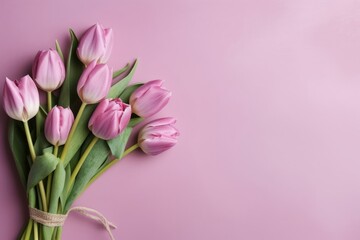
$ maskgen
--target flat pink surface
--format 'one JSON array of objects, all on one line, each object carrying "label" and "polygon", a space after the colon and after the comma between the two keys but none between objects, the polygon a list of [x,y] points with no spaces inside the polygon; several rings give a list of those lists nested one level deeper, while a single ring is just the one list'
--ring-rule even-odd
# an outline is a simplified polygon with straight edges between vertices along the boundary
[{"label": "flat pink surface", "polygon": [[[62,45],[68,46],[67,28],[71,27],[79,34],[96,21],[115,29],[116,45],[109,65],[119,67],[138,56],[140,63],[134,81],[144,81],[160,78],[166,80],[165,85],[174,92],[169,106],[157,116],[176,116],[182,134],[177,147],[157,157],[149,157],[139,153],[128,157],[93,185],[75,204],[98,209],[119,227],[113,232],[117,239],[132,240],[355,240],[360,239],[360,3],[353,0],[229,0],[207,1],[203,0],[69,1],[5,1],[1,2],[0,78],[2,87],[6,76],[16,78],[26,74],[37,50],[52,47],[55,39],[59,39]],[[6,116],[1,108],[0,137],[1,162],[0,173],[0,239],[14,239],[27,217],[25,201],[6,142]],[[99,225],[73,213],[64,226],[64,239],[107,239],[107,234]]]}]

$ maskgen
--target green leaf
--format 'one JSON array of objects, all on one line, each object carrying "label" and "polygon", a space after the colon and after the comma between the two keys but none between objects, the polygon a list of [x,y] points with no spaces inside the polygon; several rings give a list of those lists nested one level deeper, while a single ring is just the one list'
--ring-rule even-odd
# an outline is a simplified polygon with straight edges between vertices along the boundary
[{"label": "green leaf", "polygon": [[36,128],[36,138],[34,146],[36,154],[36,155],[40,155],[43,153],[43,149],[47,148],[51,146],[46,139],[44,135],[44,124],[46,116],[45,112],[39,111],[35,118]]},{"label": "green leaf", "polygon": [[34,144],[34,148],[35,148],[36,155],[40,155],[43,154],[44,150],[45,149],[51,147],[51,144],[48,143],[43,133],[41,133],[37,138]]},{"label": "green leaf", "polygon": [[126,71],[127,71],[130,65],[128,62],[123,68],[114,72],[113,73],[113,79],[119,76]]},{"label": "green leaf", "polygon": [[[74,170],[81,156],[82,150],[81,152],[82,148],[79,148],[79,149],[74,155],[68,164],[69,166],[70,164],[70,168],[71,172]],[[84,142],[83,145],[81,146],[84,146]],[[89,135],[90,137],[90,134]]]},{"label": "green leaf", "polygon": [[132,78],[135,72],[138,62],[136,59],[129,73],[122,79],[111,87],[110,92],[109,90],[108,98],[116,98],[120,96],[120,95],[124,90]]},{"label": "green leaf", "polygon": [[30,170],[28,178],[27,189],[28,191],[35,186],[42,180],[46,178],[50,173],[54,171],[59,161],[59,158],[50,153],[45,153],[42,155],[37,157],[34,162]]},{"label": "green leaf", "polygon": [[123,102],[128,103],[129,103],[129,100],[132,93],[138,88],[143,85],[143,83],[139,83],[137,84],[131,85],[125,88],[125,90],[120,94],[120,98],[121,98]]},{"label": "green leaf", "polygon": [[43,225],[42,228],[40,228],[42,231],[42,239],[51,239],[51,235],[52,236],[54,231],[54,227],[50,227]]},{"label": "green leaf", "polygon": [[[71,175],[71,168],[70,164],[68,164],[65,169],[65,179],[64,186],[65,186],[69,186],[68,185]],[[60,196],[60,201],[62,206],[65,206],[67,194],[67,189],[64,187],[64,188]],[[70,190],[71,192],[71,189]]]},{"label": "green leaf", "polygon": [[44,124],[46,116],[46,114],[44,112],[40,111],[36,114],[35,118],[36,122],[36,137],[39,137],[42,132],[43,134],[44,130]]},{"label": "green leaf", "polygon": [[80,155],[78,159],[77,160],[79,159],[86,150],[88,147],[90,143],[94,138],[94,135],[93,134],[89,134],[83,143],[80,149]]},{"label": "green leaf", "polygon": [[143,121],[144,119],[140,117],[136,116],[134,117],[132,117],[128,125],[128,127],[133,127]]},{"label": "green leaf", "polygon": [[36,195],[35,188],[31,188],[33,189],[30,189],[28,196],[29,206],[33,208],[37,207],[36,206]]},{"label": "green leaf", "polygon": [[49,147],[45,148],[42,150],[43,155],[45,153],[53,153],[53,151],[54,147],[52,146]]},{"label": "green leaf", "polygon": [[[52,181],[50,198],[49,205],[49,212],[52,213],[57,213],[58,209],[58,205],[59,199],[60,196],[63,191],[64,187],[66,174],[65,171],[62,161],[59,161],[53,174]],[[50,239],[53,234],[54,229],[53,227],[43,226],[43,233],[44,239]]]},{"label": "green leaf", "polygon": [[49,212],[52,213],[57,213],[58,203],[59,198],[63,191],[66,177],[66,171],[65,171],[63,163],[60,161],[56,167],[55,171],[54,172],[52,182],[50,199],[49,206]]},{"label": "green leaf", "polygon": [[55,42],[56,50],[61,58],[64,63],[64,58],[63,53],[60,46],[59,42],[56,40]]},{"label": "green leaf", "polygon": [[127,127],[119,136],[113,139],[107,141],[107,143],[111,151],[111,154],[117,158],[121,158],[120,157],[124,151],[126,145],[129,137],[132,131],[132,129],[131,127]]},{"label": "green leaf", "polygon": [[15,163],[20,179],[20,180],[24,187],[26,187],[26,182],[29,171],[29,165],[27,161],[27,157],[28,147],[26,139],[25,134],[22,128],[24,127],[14,120],[11,119],[10,122],[8,135],[10,148],[14,159]]},{"label": "green leaf", "polygon": [[67,166],[67,165],[79,149],[90,132],[88,128],[88,122],[91,116],[91,115],[95,108],[95,105],[87,105],[83,113],[78,125],[76,129],[67,153],[65,159],[65,164],[63,165]]},{"label": "green leaf", "polygon": [[47,112],[44,108],[44,107],[40,105],[39,108],[40,110],[38,111],[40,111],[46,116],[47,116]]},{"label": "green leaf", "polygon": [[75,180],[75,182],[71,192],[68,197],[64,210],[67,211],[71,206],[73,202],[79,195],[83,190],[92,177],[96,174],[98,169],[107,158],[110,151],[108,146],[105,141],[99,140],[95,145],[92,150],[89,154],[81,168]]},{"label": "green leaf", "polygon": [[77,57],[76,52],[78,45],[78,40],[74,32],[70,29],[71,44],[67,61],[66,74],[66,78],[62,86],[58,104],[64,107],[72,106],[78,102],[79,98],[78,99],[76,88],[78,80],[83,70],[84,66],[81,62]]}]

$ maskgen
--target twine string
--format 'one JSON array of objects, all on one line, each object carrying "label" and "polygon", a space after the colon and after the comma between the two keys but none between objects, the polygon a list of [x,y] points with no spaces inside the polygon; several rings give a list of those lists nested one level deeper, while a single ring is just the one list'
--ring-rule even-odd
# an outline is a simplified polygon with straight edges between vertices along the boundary
[{"label": "twine string", "polygon": [[63,226],[65,221],[67,218],[70,212],[74,211],[86,217],[96,221],[100,223],[104,226],[108,233],[111,240],[115,240],[115,239],[111,231],[111,228],[116,229],[116,226],[105,218],[105,216],[99,212],[93,209],[84,207],[74,207],[70,209],[67,213],[68,214],[56,214],[45,212],[35,208],[29,207],[30,218],[37,222],[46,226],[52,227]]}]

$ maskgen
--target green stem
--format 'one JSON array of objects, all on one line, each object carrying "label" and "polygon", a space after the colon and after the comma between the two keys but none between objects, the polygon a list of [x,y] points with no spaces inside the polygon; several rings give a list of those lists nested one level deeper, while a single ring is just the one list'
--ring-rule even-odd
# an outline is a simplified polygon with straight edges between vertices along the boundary
[{"label": "green stem", "polygon": [[121,160],[121,159],[125,157],[130,153],[137,149],[140,146],[137,143],[127,149],[122,155],[120,158],[116,159],[113,160],[109,163],[103,168],[90,180],[85,189],[87,188],[98,178],[111,167]]},{"label": "green stem", "polygon": [[100,138],[94,137],[79,160],[77,164],[70,177],[70,179],[67,188],[67,194],[68,194],[70,190],[74,183],[76,177],[87,157],[91,151],[92,149],[99,139]]},{"label": "green stem", "polygon": [[[25,120],[24,125],[26,136],[28,143],[29,148],[32,161],[34,162],[36,158],[36,155],[30,132],[28,124],[27,120],[26,122]],[[40,181],[38,185],[39,187],[41,198],[43,209],[46,213],[48,211],[46,197],[45,190],[44,186],[43,181]]]},{"label": "green stem", "polygon": [[53,153],[57,158],[58,153],[59,147],[60,146],[56,145],[55,144]]},{"label": "green stem", "polygon": [[53,231],[53,233],[51,239],[52,240],[56,240],[57,232],[57,231],[59,227],[55,227]]},{"label": "green stem", "polygon": [[135,144],[129,148],[125,150],[122,156],[120,157],[122,158],[126,156],[135,150],[140,146],[136,143],[137,144]]},{"label": "green stem", "polygon": [[50,194],[51,190],[52,178],[53,174],[51,173],[50,173],[47,180],[46,196],[47,202],[48,207],[50,203]]},{"label": "green stem", "polygon": [[61,240],[62,231],[62,227],[58,227],[57,233],[57,237],[56,240]]},{"label": "green stem", "polygon": [[34,221],[33,223],[34,225],[34,240],[39,240],[38,233],[38,227],[37,222]]},{"label": "green stem", "polygon": [[47,103],[48,107],[48,111],[49,113],[52,108],[52,92],[50,91],[48,92],[47,93],[47,101],[48,105]]},{"label": "green stem", "polygon": [[47,212],[48,210],[48,208],[46,198],[45,190],[44,186],[43,181],[40,181],[38,185],[39,185],[40,194],[43,208],[43,211]]},{"label": "green stem", "polygon": [[32,230],[33,225],[33,221],[34,220],[30,219],[27,226],[25,235],[24,240],[29,240],[30,238],[30,237]]},{"label": "green stem", "polygon": [[[47,204],[49,207],[50,200],[50,196],[52,181],[53,173],[50,173],[48,177],[47,184],[46,192]],[[58,153],[58,149],[59,149],[58,145],[55,145],[54,147],[53,156],[54,154],[57,158]]]},{"label": "green stem", "polygon": [[36,155],[34,147],[32,140],[31,135],[29,128],[28,122],[26,121],[25,120],[24,125],[25,131],[28,144],[28,146],[29,148],[32,161],[34,162],[36,158]]},{"label": "green stem", "polygon": [[71,129],[67,140],[66,142],[60,158],[63,162],[65,160],[65,156],[66,156],[74,134],[81,117],[87,104],[83,102],[78,112]]}]

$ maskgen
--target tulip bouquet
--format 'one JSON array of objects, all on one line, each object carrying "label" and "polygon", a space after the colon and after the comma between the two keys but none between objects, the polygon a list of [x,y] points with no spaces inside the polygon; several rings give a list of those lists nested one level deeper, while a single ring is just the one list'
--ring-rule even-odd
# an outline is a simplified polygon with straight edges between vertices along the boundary
[{"label": "tulip bouquet", "polygon": [[[170,117],[157,119],[148,123],[138,132],[138,142],[128,148],[128,140],[135,126],[158,112],[168,103],[171,93],[163,87],[163,81],[157,80],[129,85],[137,65],[137,61],[115,72],[106,64],[110,56],[114,40],[112,30],[97,24],[88,29],[78,41],[74,32],[70,30],[71,44],[65,65],[63,53],[57,41],[55,50],[38,51],[33,64],[32,77],[28,75],[14,81],[7,78],[3,89],[4,107],[5,111],[11,118],[9,129],[10,146],[21,181],[27,193],[30,218],[19,239],[24,240],[32,239],[39,240],[61,239],[62,227],[67,216],[72,210],[103,223],[113,240],[110,228],[114,226],[101,214],[95,210],[79,207],[72,207],[74,200],[96,179],[131,152],[139,148],[147,154],[156,155],[170,148],[176,144],[179,131],[174,127],[175,119]],[[40,102],[39,91],[44,94],[44,101]]]}]

